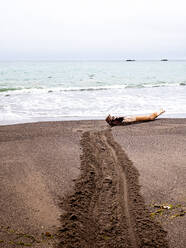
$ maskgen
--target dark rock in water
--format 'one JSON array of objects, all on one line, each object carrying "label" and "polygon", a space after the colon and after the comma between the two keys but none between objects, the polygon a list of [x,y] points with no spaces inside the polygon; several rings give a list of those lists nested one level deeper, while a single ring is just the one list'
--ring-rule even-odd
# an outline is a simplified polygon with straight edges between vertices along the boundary
[{"label": "dark rock in water", "polygon": [[52,78],[52,76],[47,77],[50,78]]},{"label": "dark rock in water", "polygon": [[161,61],[168,61],[168,59],[161,59]]},{"label": "dark rock in water", "polygon": [[180,83],[180,86],[186,86],[186,83]]},{"label": "dark rock in water", "polygon": [[4,96],[6,97],[11,96],[8,94],[6,95]]},{"label": "dark rock in water", "polygon": [[52,93],[54,91],[50,90],[49,89],[48,93]]},{"label": "dark rock in water", "polygon": [[129,62],[137,61],[134,59],[127,59],[124,61]]}]

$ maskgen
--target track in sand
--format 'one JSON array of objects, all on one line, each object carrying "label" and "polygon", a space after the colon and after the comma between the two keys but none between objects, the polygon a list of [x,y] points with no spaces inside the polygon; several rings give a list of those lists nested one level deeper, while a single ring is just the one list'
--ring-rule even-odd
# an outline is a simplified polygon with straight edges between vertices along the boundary
[{"label": "track in sand", "polygon": [[119,248],[158,247],[167,248],[168,244],[166,237],[166,232],[162,229],[160,225],[152,221],[148,211],[145,207],[144,201],[139,192],[140,188],[138,184],[138,172],[119,145],[114,140],[110,129],[107,130],[94,132],[87,132],[83,134],[81,142],[82,151],[81,162],[81,173],[80,178],[76,179],[74,193],[65,197],[61,205],[64,213],[61,217],[61,221],[62,227],[60,231],[60,242],[59,247],[70,248],[85,248],[102,247]]}]

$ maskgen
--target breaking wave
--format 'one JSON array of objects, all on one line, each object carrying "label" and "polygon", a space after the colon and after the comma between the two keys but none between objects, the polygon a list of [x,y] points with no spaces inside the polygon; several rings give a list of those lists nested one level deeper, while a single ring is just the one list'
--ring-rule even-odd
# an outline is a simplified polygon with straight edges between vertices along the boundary
[{"label": "breaking wave", "polygon": [[0,88],[0,92],[4,92],[13,91],[21,90],[23,89],[19,87],[17,88]]},{"label": "breaking wave", "polygon": [[186,82],[174,83],[160,82],[162,83],[142,83],[136,84],[110,85],[101,86],[83,87],[52,87],[48,88],[44,87],[32,87],[28,88],[22,87],[16,87],[0,88],[0,93],[10,92],[13,91],[13,92],[17,91],[21,92],[20,91],[27,93],[31,92],[35,92],[39,91],[40,92],[42,91],[50,93],[53,92],[58,92],[77,91],[93,91],[110,90],[114,89],[137,88],[145,88],[164,87],[171,87],[186,86]]}]

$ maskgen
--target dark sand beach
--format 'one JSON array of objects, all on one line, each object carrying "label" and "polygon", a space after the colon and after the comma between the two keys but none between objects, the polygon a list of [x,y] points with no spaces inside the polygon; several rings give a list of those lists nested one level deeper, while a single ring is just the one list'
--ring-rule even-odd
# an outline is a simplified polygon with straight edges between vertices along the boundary
[{"label": "dark sand beach", "polygon": [[[35,123],[4,126],[0,126],[0,247],[47,247],[161,247],[184,248],[186,243],[186,199],[186,119],[160,119],[156,121],[126,126],[121,126],[110,128],[105,121],[80,121]],[[171,209],[162,209],[162,204],[169,205]]]}]

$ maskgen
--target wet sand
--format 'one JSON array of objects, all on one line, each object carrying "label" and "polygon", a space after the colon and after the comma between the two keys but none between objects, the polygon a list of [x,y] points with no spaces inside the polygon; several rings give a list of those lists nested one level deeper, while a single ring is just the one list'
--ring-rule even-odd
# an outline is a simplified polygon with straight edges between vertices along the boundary
[{"label": "wet sand", "polygon": [[[168,247],[167,239],[170,247],[179,248],[185,247],[186,216],[170,217],[186,206],[186,167],[185,163],[186,127],[186,119],[161,119],[153,122],[111,128],[103,121],[82,121],[38,123],[7,126],[0,126],[0,154],[1,158],[0,183],[0,247],[20,247],[20,244],[31,244],[32,247]],[[163,211],[152,218],[151,213],[157,210],[152,206],[165,203],[180,206],[171,211]]]}]

